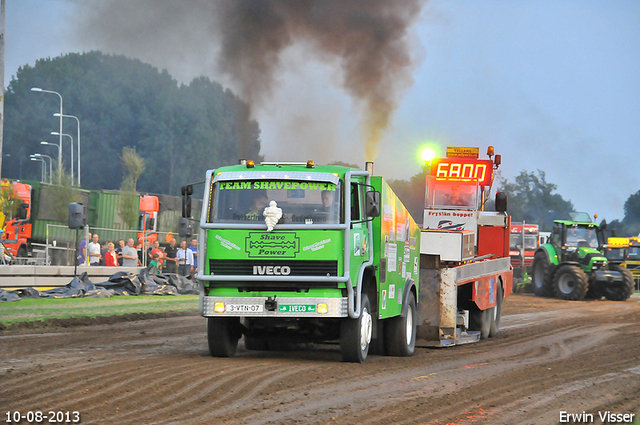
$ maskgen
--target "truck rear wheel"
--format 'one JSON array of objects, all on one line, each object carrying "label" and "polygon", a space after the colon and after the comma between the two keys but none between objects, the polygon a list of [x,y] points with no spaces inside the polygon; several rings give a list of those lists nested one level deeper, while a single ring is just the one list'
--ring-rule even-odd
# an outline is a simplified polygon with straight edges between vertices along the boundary
[{"label": "truck rear wheel", "polygon": [[489,336],[491,328],[491,320],[494,314],[495,307],[490,308],[485,310],[481,310],[474,304],[470,307],[469,314],[469,329],[473,331],[480,331],[480,339],[487,339]]},{"label": "truck rear wheel", "polygon": [[622,266],[609,264],[609,270],[619,272],[622,274],[622,282],[616,282],[608,283],[605,287],[603,284],[600,288],[600,292],[607,300],[620,301],[624,301],[630,298],[630,297],[633,292],[635,284],[633,276],[629,270]]},{"label": "truck rear wheel", "polygon": [[388,319],[385,331],[385,347],[387,355],[404,357],[413,356],[415,349],[415,339],[417,323],[416,304],[414,297],[410,295],[409,300],[406,306],[406,310],[403,315]]},{"label": "truck rear wheel", "polygon": [[554,287],[556,295],[559,298],[567,300],[582,300],[585,296],[588,290],[588,280],[587,276],[579,267],[571,265],[564,265],[559,268],[554,277]]},{"label": "truck rear wheel", "polygon": [[544,252],[537,252],[534,257],[532,268],[532,284],[535,295],[542,297],[553,297],[553,285],[551,278],[552,266],[548,260]]},{"label": "truck rear wheel", "polygon": [[363,293],[361,300],[361,309],[360,316],[356,319],[349,318],[343,319],[341,323],[340,340],[340,345],[343,361],[350,362],[363,363],[366,359],[372,335],[372,317],[370,313],[371,310],[369,300],[367,295]]},{"label": "truck rear wheel", "polygon": [[209,317],[207,320],[207,335],[210,354],[214,357],[233,357],[236,351],[240,334],[240,323],[239,318],[219,317],[213,318]]},{"label": "truck rear wheel", "polygon": [[498,286],[496,292],[496,305],[493,309],[493,314],[491,318],[489,337],[493,337],[497,335],[499,331],[499,326],[501,318],[501,314],[503,294],[502,283],[498,281]]}]

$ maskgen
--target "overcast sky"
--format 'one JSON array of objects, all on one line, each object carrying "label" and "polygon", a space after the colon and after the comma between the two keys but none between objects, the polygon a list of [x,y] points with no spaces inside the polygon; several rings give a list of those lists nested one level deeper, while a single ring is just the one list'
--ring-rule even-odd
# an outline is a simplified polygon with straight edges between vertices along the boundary
[{"label": "overcast sky", "polygon": [[[427,143],[437,144],[443,154],[445,146],[479,146],[482,154],[490,144],[502,155],[501,175],[511,180],[521,171],[543,170],[564,198],[572,201],[576,209],[610,220],[623,218],[623,206],[628,196],[640,190],[639,167],[640,145],[640,1],[480,1],[434,0],[426,3],[416,24],[410,28],[409,37],[414,64],[413,84],[406,89],[379,146],[375,172],[386,177],[407,179],[420,171],[419,149]],[[135,57],[167,70],[182,83],[202,74],[234,88],[214,67],[217,45],[206,36],[207,17],[192,16],[185,22],[174,22],[168,39],[128,40],[121,27],[124,20],[149,19],[149,14],[105,13],[90,15],[91,7],[97,4],[121,7],[128,2],[116,0],[6,0],[5,86],[22,65],[34,65],[37,58],[58,56],[65,53],[98,50]],[[262,152],[268,160],[315,160],[322,163],[336,160],[363,165],[364,161],[360,109],[341,88],[338,68],[302,44],[295,44],[284,52],[282,69],[272,96],[254,112],[262,130]],[[113,39],[91,32],[95,22],[113,30]],[[207,0],[184,0],[194,7]],[[65,111],[82,117],[81,111]]]}]

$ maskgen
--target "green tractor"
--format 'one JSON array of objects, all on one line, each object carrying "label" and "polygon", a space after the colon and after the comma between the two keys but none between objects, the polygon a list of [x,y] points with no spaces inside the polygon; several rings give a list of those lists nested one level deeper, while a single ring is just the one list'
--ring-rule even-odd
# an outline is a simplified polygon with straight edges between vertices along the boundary
[{"label": "green tractor", "polygon": [[534,292],[537,296],[552,297],[568,300],[582,300],[586,297],[598,299],[603,296],[609,300],[624,301],[630,297],[634,288],[634,281],[630,272],[620,265],[621,261],[616,260],[614,255],[610,260],[603,252],[607,249],[605,233],[606,223],[601,226],[589,221],[556,220],[549,242],[540,246],[535,254],[532,266],[532,284]]}]

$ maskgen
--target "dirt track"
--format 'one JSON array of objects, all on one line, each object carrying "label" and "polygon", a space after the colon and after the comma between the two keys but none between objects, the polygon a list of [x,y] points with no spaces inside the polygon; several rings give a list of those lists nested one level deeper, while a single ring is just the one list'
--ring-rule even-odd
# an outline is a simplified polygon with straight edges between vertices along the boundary
[{"label": "dirt track", "polygon": [[370,357],[364,365],[340,363],[339,346],[325,345],[292,351],[248,352],[241,343],[236,358],[216,360],[208,355],[204,321],[199,315],[65,328],[0,332],[0,421],[6,422],[6,411],[80,411],[83,424],[215,423],[236,424],[354,424],[358,423],[379,424],[550,424],[560,422],[560,411],[594,413],[595,423],[599,423],[598,412],[635,413],[634,423],[640,423],[640,299],[637,295],[627,302],[567,302],[514,294],[505,303],[501,334],[495,338],[480,343],[444,349],[418,349],[412,358]]}]

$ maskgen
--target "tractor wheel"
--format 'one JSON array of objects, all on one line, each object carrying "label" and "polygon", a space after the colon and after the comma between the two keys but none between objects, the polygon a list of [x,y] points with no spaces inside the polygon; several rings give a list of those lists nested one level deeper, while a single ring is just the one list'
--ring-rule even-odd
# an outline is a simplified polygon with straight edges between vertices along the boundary
[{"label": "tractor wheel", "polygon": [[491,318],[489,337],[493,337],[497,335],[499,331],[499,327],[501,318],[501,311],[502,307],[503,295],[502,283],[498,281],[498,287],[496,293],[496,305],[493,309],[493,314]]},{"label": "tractor wheel", "polygon": [[207,333],[209,350],[212,357],[233,357],[237,348],[239,337],[240,339],[240,325],[239,318],[225,317],[218,317],[214,318],[207,318]]},{"label": "tractor wheel", "polygon": [[532,268],[532,284],[535,295],[542,297],[553,297],[553,284],[551,278],[553,268],[544,252],[537,252],[534,257]]},{"label": "tractor wheel", "polygon": [[372,320],[370,303],[367,295],[363,293],[361,301],[361,310],[360,315],[357,319],[349,318],[343,319],[341,323],[340,340],[340,345],[343,361],[348,362],[363,363],[366,359],[372,335]]},{"label": "tractor wheel", "polygon": [[414,298],[410,295],[409,300],[406,306],[406,310],[403,315],[388,319],[385,331],[385,347],[387,355],[404,357],[413,356],[415,349],[415,341],[417,326],[417,320],[416,303]]},{"label": "tractor wheel", "polygon": [[633,292],[635,284],[633,276],[629,270],[622,266],[609,264],[609,270],[620,272],[622,275],[623,281],[605,286],[601,286],[600,291],[607,300],[620,301],[624,301],[630,298],[630,297]]},{"label": "tractor wheel", "polygon": [[579,267],[571,265],[564,265],[559,268],[554,277],[554,287],[557,298],[568,300],[582,300],[585,296],[589,287],[587,275]]},{"label": "tractor wheel", "polygon": [[481,310],[474,304],[470,307],[469,314],[469,329],[473,331],[480,331],[480,339],[487,339],[489,336],[491,328],[491,320],[494,314],[495,307],[490,308],[485,310]]}]

